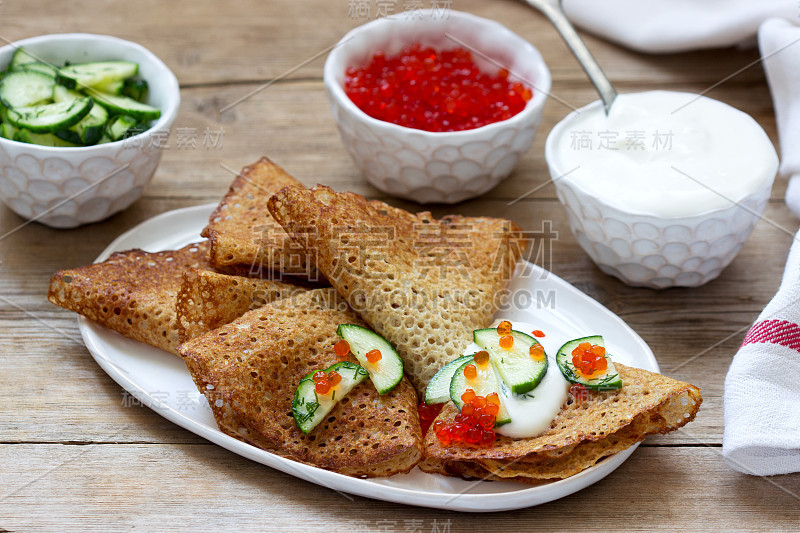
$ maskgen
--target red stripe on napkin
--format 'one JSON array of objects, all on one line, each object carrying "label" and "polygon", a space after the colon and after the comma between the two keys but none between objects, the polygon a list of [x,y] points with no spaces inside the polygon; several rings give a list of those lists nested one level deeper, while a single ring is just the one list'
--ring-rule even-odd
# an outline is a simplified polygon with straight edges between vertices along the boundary
[{"label": "red stripe on napkin", "polygon": [[743,346],[754,343],[771,343],[785,346],[800,352],[800,325],[783,320],[766,320],[753,325],[748,332],[741,346]]}]

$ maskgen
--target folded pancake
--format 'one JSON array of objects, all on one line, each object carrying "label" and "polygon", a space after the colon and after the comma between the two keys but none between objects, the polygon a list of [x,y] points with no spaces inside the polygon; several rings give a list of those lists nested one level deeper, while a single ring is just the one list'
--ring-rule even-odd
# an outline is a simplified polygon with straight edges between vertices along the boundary
[{"label": "folded pancake", "polygon": [[332,409],[328,417],[306,436],[298,429],[292,415],[292,401],[298,382],[311,371],[326,368],[339,360],[333,349],[337,326],[342,323],[364,324],[331,288],[312,290],[270,303],[261,308],[250,311],[231,323],[182,344],[180,350],[198,388],[206,397],[221,430],[227,434],[287,458],[348,475],[362,477],[385,476],[411,470],[421,458],[422,438],[416,407],[416,392],[405,377],[390,393],[379,395],[369,379],[358,385]]},{"label": "folded pancake", "polygon": [[317,257],[317,268],[370,326],[395,346],[404,362],[405,370],[420,393],[439,368],[462,353],[471,340],[472,330],[486,327],[491,321],[507,283],[527,243],[517,226],[511,221],[484,217],[474,218],[452,215],[436,221],[428,212],[415,214],[351,193],[337,193],[328,187],[318,186],[310,190],[287,186],[269,200],[269,211],[294,239]]},{"label": "folded pancake", "polygon": [[191,268],[183,272],[182,283],[177,295],[177,321],[179,341],[183,342],[232,321],[248,311],[265,305],[270,302],[308,290],[301,287],[276,281],[227,275],[211,271]]},{"label": "folded pancake", "polygon": [[302,184],[265,156],[254,164],[244,167],[233,181],[228,191],[210,217],[209,222],[200,235],[211,241],[210,262],[218,270],[239,274],[242,270],[249,271],[260,277],[281,280],[284,275],[300,276],[311,281],[318,281],[318,275],[313,258],[309,258],[307,253],[290,239],[281,226],[273,219],[267,208],[267,201],[271,195],[286,186],[302,187]]},{"label": "folded pancake", "polygon": [[204,269],[211,268],[208,261],[209,245],[206,241],[189,245],[179,250],[150,253],[137,249],[114,253],[106,261],[82,267],[57,272],[51,279],[48,297],[52,303],[76,312],[132,339],[152,345],[177,355],[180,342],[233,320],[253,308],[306,289],[274,281],[248,278],[223,274]]},{"label": "folded pancake", "polygon": [[52,303],[78,313],[125,336],[176,354],[179,338],[176,316],[176,297],[181,286],[183,272],[190,268],[210,268],[208,261],[208,243],[202,242],[188,245],[178,250],[152,253],[137,249],[113,253],[106,261],[86,266],[56,272],[50,282],[48,298]]},{"label": "folded pancake", "polygon": [[[442,446],[432,431],[425,438],[426,461],[421,466],[425,471],[480,478],[490,475],[495,478],[535,480],[557,480],[573,475],[594,465],[601,459],[623,450],[653,434],[674,431],[694,419],[702,401],[699,388],[656,373],[615,363],[615,367],[623,381],[623,387],[612,391],[588,392],[588,398],[578,401],[571,395],[547,431],[537,437],[522,439],[514,439],[499,435],[492,447],[473,447],[457,444]],[[437,419],[450,423],[458,412],[453,403],[447,403]]]}]

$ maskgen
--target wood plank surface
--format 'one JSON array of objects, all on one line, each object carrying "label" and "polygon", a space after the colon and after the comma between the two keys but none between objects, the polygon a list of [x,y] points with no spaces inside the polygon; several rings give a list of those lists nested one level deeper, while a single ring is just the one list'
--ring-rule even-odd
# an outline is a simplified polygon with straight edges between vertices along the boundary
[{"label": "wood plank surface", "polygon": [[[347,31],[377,16],[377,1],[368,2],[372,7],[369,18],[351,13],[349,0],[313,1],[271,0],[267,2],[252,0],[226,3],[223,9],[216,0],[139,0],[135,2],[76,0],[68,4],[46,0],[5,0],[0,8],[3,41],[13,41],[46,33],[79,32],[110,34],[140,43],[158,55],[176,74],[183,85],[224,84],[276,78],[334,45]],[[755,50],[741,51],[729,49],[657,56],[630,53],[587,34],[586,40],[598,60],[615,82],[631,81],[644,85],[658,85],[698,81],[710,86],[759,58]],[[451,8],[498,20],[548,54],[546,58],[555,78],[585,86],[585,75],[551,26],[530,8],[515,0],[454,0]],[[289,75],[295,79],[321,79],[323,56]],[[763,71],[757,66],[736,76],[736,82],[763,82]],[[382,4],[392,6],[394,15],[404,16],[405,7],[414,4],[405,0],[383,0]],[[428,8],[432,2],[426,1],[421,4]]]},{"label": "wood plank surface", "polygon": [[[317,530],[324,518],[330,531],[448,531],[509,529],[670,531],[722,529],[763,531],[796,530],[800,527],[800,474],[760,479],[735,473],[720,460],[724,374],[746,331],[778,287],[785,258],[798,223],[783,203],[785,181],[777,179],[765,215],[735,261],[714,281],[701,288],[659,291],[631,288],[601,273],[576,243],[549,179],[543,153],[547,133],[566,113],[597,98],[581,70],[548,22],[515,0],[456,0],[451,7],[496,19],[540,48],[553,75],[553,86],[538,136],[512,176],[482,197],[453,206],[422,206],[390,198],[366,183],[341,145],[321,82],[325,51],[350,29],[368,20],[349,13],[352,2],[341,0],[215,2],[211,0],[111,1],[1,0],[0,5],[0,42],[48,33],[71,32],[106,33],[139,42],[160,56],[181,80],[182,106],[160,168],[139,202],[104,222],[66,231],[27,223],[0,205],[0,245],[0,391],[0,531],[164,531],[197,530],[278,531]],[[548,253],[531,258],[618,313],[654,350],[664,373],[701,386],[705,403],[695,421],[677,433],[648,439],[630,459],[606,479],[574,495],[535,508],[476,516],[348,497],[243,459],[178,427],[145,407],[126,405],[125,392],[96,365],[82,343],[74,315],[46,302],[47,283],[54,270],[89,263],[118,235],[153,216],[177,208],[217,201],[228,187],[234,171],[266,154],[308,185],[322,183],[414,210],[429,209],[436,214],[511,216],[526,230],[537,231],[549,223],[555,233],[545,244]],[[663,55],[637,54],[586,34],[586,41],[621,92],[662,88],[700,93],[758,59],[756,50],[725,49]],[[751,114],[778,144],[772,105],[761,65],[756,63],[707,93]],[[177,130],[196,135],[196,148],[178,147]],[[219,136],[221,143],[207,148],[202,141],[206,131]],[[224,113],[220,109],[258,89],[255,94]],[[392,4],[401,13],[405,4],[400,0]]]},{"label": "wood plank surface", "polygon": [[21,445],[0,447],[0,459],[6,467],[0,473],[0,516],[7,531],[106,531],[110,525],[114,530],[137,531],[227,530],[236,531],[306,531],[323,529],[336,532],[387,531],[444,531],[478,531],[567,529],[571,531],[672,531],[724,527],[739,530],[768,531],[795,530],[800,516],[796,498],[800,490],[800,477],[787,475],[762,480],[738,474],[723,464],[717,448],[702,447],[670,448],[640,448],[613,475],[580,492],[542,506],[516,511],[475,515],[406,506],[337,493],[246,460],[219,447],[208,445],[115,444],[78,446],[52,445]]}]

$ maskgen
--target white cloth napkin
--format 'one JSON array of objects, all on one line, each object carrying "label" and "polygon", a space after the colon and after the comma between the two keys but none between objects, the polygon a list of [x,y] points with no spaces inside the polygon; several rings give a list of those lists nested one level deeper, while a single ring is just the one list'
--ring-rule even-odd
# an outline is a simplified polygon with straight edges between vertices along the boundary
[{"label": "white cloth napkin", "polygon": [[800,67],[800,25],[800,4],[795,0],[563,0],[565,11],[575,24],[601,37],[633,49],[650,53],[687,51],[691,49],[755,45],[756,33],[773,99],[781,148],[781,175],[790,180],[786,195],[786,202],[794,214],[800,218]]},{"label": "white cloth napkin", "polygon": [[780,289],[748,332],[740,349],[734,358],[726,377],[724,395],[724,419],[723,456],[730,467],[745,473],[757,475],[774,475],[800,471],[800,324],[800,233],[792,246]]},{"label": "white cloth napkin", "polygon": [[653,53],[676,52],[702,48],[712,48],[754,44],[757,31],[762,22],[775,16],[797,21],[800,16],[800,5],[794,0],[563,0],[564,9],[573,23],[603,38],[636,50]]},{"label": "white cloth napkin", "polygon": [[[780,173],[789,179],[785,201],[796,217],[800,216],[800,27],[785,19],[769,19],[762,24],[759,30],[759,45],[773,100],[781,149],[781,160]],[[796,16],[794,20],[800,22],[800,17]],[[796,5],[800,12],[800,2]]]},{"label": "white cloth napkin", "polygon": [[[781,174],[790,179],[786,197],[787,206],[800,218],[800,25],[800,2],[791,0],[563,0],[565,10],[572,21],[592,33],[632,49],[651,53],[684,51],[693,49],[755,44],[756,34],[773,100],[782,153]],[[800,317],[800,232],[788,258],[782,284],[778,292],[749,331],[726,376],[724,396],[724,415],[723,458],[732,468],[752,475],[773,475],[800,471]]]}]

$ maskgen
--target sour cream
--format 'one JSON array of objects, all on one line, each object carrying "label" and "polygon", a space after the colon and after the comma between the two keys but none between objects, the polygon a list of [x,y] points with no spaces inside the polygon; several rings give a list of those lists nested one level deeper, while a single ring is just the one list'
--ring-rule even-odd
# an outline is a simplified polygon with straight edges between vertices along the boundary
[{"label": "sour cream", "polygon": [[[535,437],[548,429],[552,420],[556,417],[567,398],[570,385],[560,372],[555,359],[555,348],[549,351],[546,345],[545,349],[548,354],[548,367],[545,375],[537,386],[531,391],[523,395],[513,393],[501,383],[501,395],[512,422],[494,428],[497,433],[513,438],[522,438]],[[529,334],[537,328],[533,325],[524,322],[512,321],[512,329]],[[477,344],[473,343],[466,348],[464,355],[470,355],[482,350]],[[493,325],[494,328],[501,320],[497,320]]]},{"label": "sour cream", "polygon": [[601,105],[591,105],[572,113],[555,127],[547,142],[548,157],[555,157],[554,166],[566,174],[552,178],[570,180],[590,194],[623,211],[666,218],[688,217],[728,207],[763,187],[774,178],[778,167],[778,157],[766,133],[749,115],[717,100],[688,93],[668,91],[651,91],[618,95],[607,117]]}]

